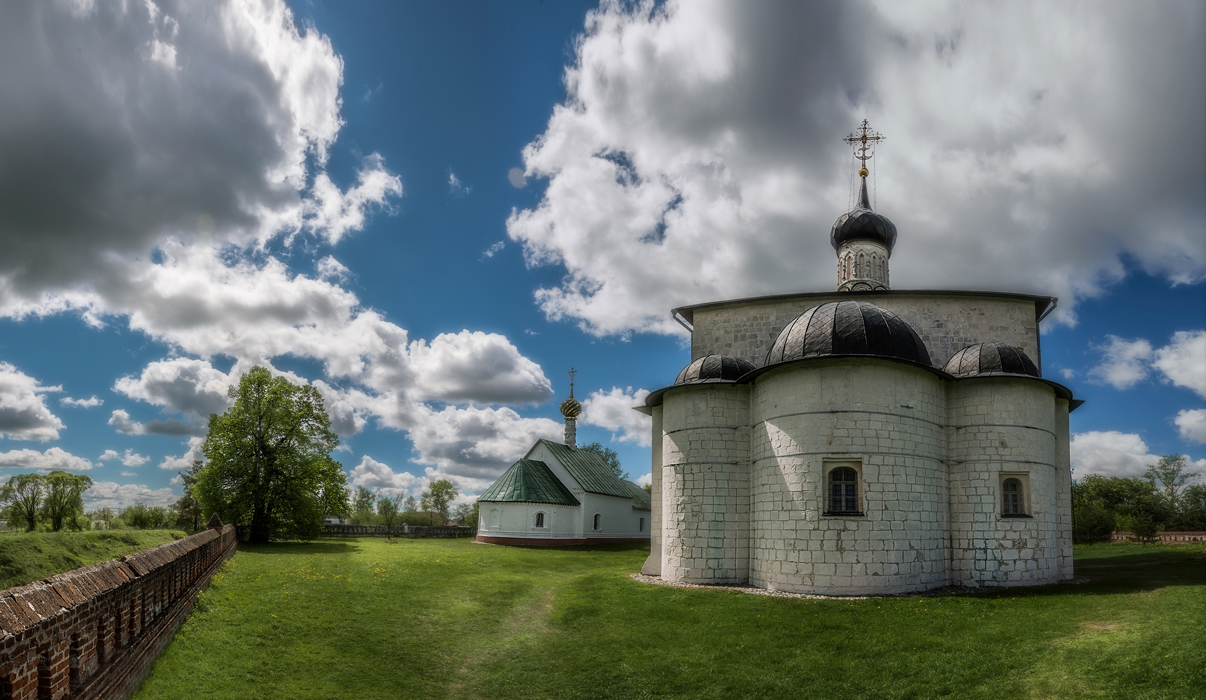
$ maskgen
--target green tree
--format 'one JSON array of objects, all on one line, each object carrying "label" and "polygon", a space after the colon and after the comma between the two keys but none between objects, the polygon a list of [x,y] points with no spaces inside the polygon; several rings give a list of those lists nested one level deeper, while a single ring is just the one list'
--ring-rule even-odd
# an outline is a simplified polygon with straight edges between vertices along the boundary
[{"label": "green tree", "polygon": [[373,519],[376,496],[370,489],[359,485],[355,490],[352,504],[351,523],[358,525],[362,525],[371,523]]},{"label": "green tree", "polygon": [[1181,495],[1187,485],[1198,476],[1199,472],[1188,471],[1187,457],[1183,455],[1168,455],[1161,458],[1157,464],[1149,466],[1143,476],[1155,488],[1159,487],[1159,493],[1169,514],[1179,514]]},{"label": "green tree", "polygon": [[54,532],[61,531],[65,521],[72,521],[83,512],[82,495],[93,483],[90,477],[57,470],[45,475],[45,492],[42,505],[42,513]]},{"label": "green tree", "polygon": [[438,514],[442,521],[446,522],[449,515],[449,507],[451,502],[458,495],[458,491],[449,480],[443,479],[431,483],[428,489],[421,494],[421,500],[424,509]]},{"label": "green tree", "polygon": [[1199,531],[1206,530],[1206,485],[1196,484],[1187,488],[1181,498],[1181,511],[1178,515],[1176,530]]},{"label": "green tree", "polygon": [[32,532],[37,526],[38,520],[46,490],[46,477],[38,474],[22,474],[11,477],[4,487],[0,488],[0,500],[3,504],[11,522],[24,522],[28,531]]},{"label": "green tree", "polygon": [[579,450],[595,453],[600,456],[615,475],[622,480],[629,480],[630,476],[622,467],[617,453],[613,450],[597,442],[595,442],[579,447]]},{"label": "green tree", "polygon": [[203,510],[200,504],[192,493],[192,487],[196,483],[198,475],[205,465],[199,460],[194,460],[189,472],[178,472],[184,484],[184,495],[173,505],[176,515],[176,525],[195,533],[200,529],[203,515]]},{"label": "green tree", "polygon": [[418,503],[413,495],[406,496],[403,506],[404,512],[413,513],[417,511],[418,507]]},{"label": "green tree", "polygon": [[1098,541],[1108,541],[1115,527],[1114,517],[1099,502],[1089,502],[1073,507],[1073,538],[1075,542],[1091,544]]},{"label": "green tree", "polygon": [[382,495],[377,498],[377,512],[380,517],[382,523],[388,528],[392,528],[397,520],[400,510],[401,496],[391,497]]},{"label": "green tree", "polygon": [[321,394],[312,386],[296,386],[283,377],[273,378],[265,367],[256,366],[241,377],[239,384],[227,390],[235,404],[222,415],[212,414],[202,449],[207,461],[194,486],[194,494],[208,512],[217,512],[223,521],[249,528],[249,543],[262,544],[274,537],[309,539],[321,535],[325,513],[347,513],[348,503],[345,474],[329,455],[338,444],[338,437],[332,432]]}]

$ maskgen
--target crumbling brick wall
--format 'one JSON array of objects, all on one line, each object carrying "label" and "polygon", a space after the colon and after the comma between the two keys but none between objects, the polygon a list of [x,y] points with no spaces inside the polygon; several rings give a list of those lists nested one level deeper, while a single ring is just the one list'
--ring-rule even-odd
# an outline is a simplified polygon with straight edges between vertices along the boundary
[{"label": "crumbling brick wall", "polygon": [[234,526],[227,525],[129,556],[61,574],[34,583],[0,592],[0,700],[48,700],[126,698],[134,692],[193,606],[194,600],[223,562],[235,552],[237,539]]}]

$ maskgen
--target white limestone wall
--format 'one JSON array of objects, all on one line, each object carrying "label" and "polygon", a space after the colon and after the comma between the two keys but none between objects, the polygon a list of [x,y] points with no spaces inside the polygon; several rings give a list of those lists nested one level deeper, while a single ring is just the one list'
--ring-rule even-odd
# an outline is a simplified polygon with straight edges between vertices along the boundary
[{"label": "white limestone wall", "polygon": [[1057,466],[1056,479],[1056,511],[1058,515],[1056,541],[1059,552],[1059,580],[1069,580],[1074,577],[1073,560],[1070,447],[1069,402],[1064,399],[1057,399],[1055,406],[1055,428],[1056,438],[1055,461]]},{"label": "white limestone wall", "polygon": [[[930,372],[905,364],[867,358],[809,360],[771,371],[754,381],[751,399],[751,585],[787,591],[830,595],[909,592],[947,584],[948,493],[946,483],[945,382]],[[825,466],[827,460],[857,460],[861,465],[860,495],[864,516],[825,516]]]},{"label": "white limestone wall", "polygon": [[[649,537],[649,511],[638,511],[633,509],[631,499],[587,492],[578,498],[583,503],[580,510],[581,518],[580,525],[581,531],[586,539],[605,538],[632,538]],[[600,514],[600,530],[593,529],[594,514]],[[646,526],[643,532],[638,529],[639,518],[645,518]]]},{"label": "white limestone wall", "polygon": [[[1029,585],[1054,582],[1064,579],[1061,532],[1061,494],[1066,490],[1065,471],[1057,457],[1056,401],[1053,389],[1038,381],[1004,378],[967,378],[948,384],[952,528],[951,537],[953,582],[974,587]],[[1027,518],[1002,517],[1002,479],[1014,477],[1023,483]]]},{"label": "white limestone wall", "polygon": [[[580,539],[577,528],[581,521],[579,507],[562,505],[529,503],[501,502],[481,502],[479,510],[479,534],[494,537],[523,537],[541,539]],[[535,517],[538,512],[545,512],[545,527],[539,528],[535,526]]]},{"label": "white limestone wall", "polygon": [[[890,254],[886,247],[876,242],[859,240],[844,243],[838,251],[838,288],[843,291],[848,283],[862,281],[869,281],[885,288],[889,287],[889,274],[888,263]],[[868,286],[864,284],[862,287],[849,287],[853,289],[862,289],[869,290],[875,288],[875,284]]]},{"label": "white limestone wall", "polygon": [[749,577],[749,392],[747,387],[719,384],[702,384],[678,387],[664,394],[662,413],[660,501],[663,528],[661,574],[665,580],[698,583],[742,583]]},{"label": "white limestone wall", "polygon": [[662,546],[662,475],[663,407],[660,405],[652,408],[652,414],[651,483],[651,552],[642,569],[642,574],[652,576],[661,576]]}]

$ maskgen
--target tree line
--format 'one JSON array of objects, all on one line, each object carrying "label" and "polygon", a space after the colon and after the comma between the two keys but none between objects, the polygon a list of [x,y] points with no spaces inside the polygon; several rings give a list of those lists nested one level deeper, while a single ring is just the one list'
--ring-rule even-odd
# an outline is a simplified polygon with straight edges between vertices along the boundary
[{"label": "tree line", "polygon": [[423,526],[454,524],[476,528],[478,506],[476,502],[472,504],[464,503],[451,506],[459,492],[449,480],[436,480],[417,499],[412,495],[398,495],[390,496],[361,486],[357,487],[352,498],[349,520],[352,525],[381,525],[392,527],[404,525]]},{"label": "tree line", "polygon": [[1189,471],[1187,458],[1182,455],[1170,455],[1161,458],[1157,464],[1149,466],[1142,477],[1109,477],[1096,474],[1072,482],[1073,530],[1074,542],[1085,543],[1108,540],[1115,531],[1131,532],[1142,541],[1153,540],[1160,531],[1206,531],[1206,485],[1191,483],[1200,473]]}]

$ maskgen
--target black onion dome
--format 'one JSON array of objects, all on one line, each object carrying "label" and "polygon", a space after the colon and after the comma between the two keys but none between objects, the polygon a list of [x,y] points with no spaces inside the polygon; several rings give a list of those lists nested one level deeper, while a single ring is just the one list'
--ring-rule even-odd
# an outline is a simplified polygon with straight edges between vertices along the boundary
[{"label": "black onion dome", "polygon": [[836,251],[846,242],[863,240],[876,242],[885,246],[890,253],[895,244],[897,233],[895,225],[886,217],[872,210],[867,191],[865,176],[862,181],[858,203],[853,210],[842,215],[835,221],[831,231],[831,244]]},{"label": "black onion dome", "polygon": [[932,366],[927,348],[912,327],[893,313],[869,303],[860,301],[841,301],[825,303],[807,310],[784,328],[778,336],[767,355],[766,365],[812,357],[853,355],[887,357]]},{"label": "black onion dome", "polygon": [[711,354],[695,360],[685,367],[677,376],[674,385],[705,383],[734,382],[741,376],[755,369],[753,364],[740,358]]},{"label": "black onion dome", "polygon": [[961,349],[950,358],[944,368],[945,372],[957,377],[966,377],[1003,374],[1023,375],[1041,377],[1040,371],[1030,358],[1018,348],[1000,343],[991,342],[974,345]]}]

